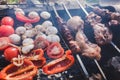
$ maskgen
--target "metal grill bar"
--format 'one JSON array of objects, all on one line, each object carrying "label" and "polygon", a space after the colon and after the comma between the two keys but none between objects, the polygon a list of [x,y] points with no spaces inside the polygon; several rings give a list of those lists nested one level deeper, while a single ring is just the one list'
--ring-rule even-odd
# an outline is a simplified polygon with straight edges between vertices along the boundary
[{"label": "metal grill bar", "polygon": [[[89,78],[89,75],[81,59],[79,55],[77,54],[76,53],[77,60],[78,58],[79,63],[81,66],[84,72],[86,77]],[[56,9],[54,5],[52,6],[55,13],[58,18],[59,16]],[[73,17],[69,14],[71,17],[71,18]],[[66,9],[67,9],[67,8],[66,7]]]},{"label": "metal grill bar", "polygon": [[72,18],[72,17],[64,3],[63,2],[63,6],[69,17]]},{"label": "metal grill bar", "polygon": [[120,53],[120,49],[112,42],[109,43]]},{"label": "metal grill bar", "polygon": [[[107,80],[107,79],[103,71],[97,61],[97,60],[94,59],[94,61],[96,64],[102,75],[105,80]],[[81,4],[78,0],[75,1],[77,1],[79,5],[88,17],[89,14]]]}]

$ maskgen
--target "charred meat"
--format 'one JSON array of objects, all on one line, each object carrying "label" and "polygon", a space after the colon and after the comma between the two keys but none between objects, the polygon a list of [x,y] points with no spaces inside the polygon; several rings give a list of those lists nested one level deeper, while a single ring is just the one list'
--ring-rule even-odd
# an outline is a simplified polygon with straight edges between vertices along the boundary
[{"label": "charred meat", "polygon": [[86,36],[85,35],[82,30],[79,30],[76,35],[76,40],[81,49],[82,56],[83,55],[87,57],[92,58],[99,60],[100,60],[101,56],[100,51],[101,53],[101,48],[96,44],[94,44],[89,41],[88,40]]},{"label": "charred meat", "polygon": [[120,57],[116,56],[115,57],[111,57],[113,58],[109,61],[109,65],[113,67],[117,72],[120,72]]},{"label": "charred meat", "polygon": [[70,47],[70,48],[72,51],[73,52],[79,52],[81,50],[77,43],[74,39],[70,31],[67,27],[66,23],[64,23],[62,19],[59,17],[57,17],[58,25],[59,23],[62,33],[65,33],[63,35],[66,40],[67,42],[68,40],[68,43]]},{"label": "charred meat", "polygon": [[73,31],[75,30],[76,32],[79,28],[83,28],[84,24],[84,21],[80,18],[82,17],[76,16],[74,16],[68,20],[67,23],[68,28]]},{"label": "charred meat", "polygon": [[112,22],[111,21],[111,20],[115,20],[115,21],[117,24],[118,26],[120,23],[120,13],[115,12],[111,12],[107,9],[102,9],[98,7],[94,7],[93,10],[93,11],[104,19],[108,21],[110,23],[108,24],[112,24],[109,26],[114,25],[112,26],[116,25],[115,26],[117,25]]},{"label": "charred meat", "polygon": [[112,41],[112,37],[113,37],[111,32],[104,24],[100,23],[101,21],[100,15],[99,17],[97,14],[91,13],[87,16],[87,22],[89,22],[93,28],[94,29],[94,33],[97,44],[102,45],[109,43]]},{"label": "charred meat", "polygon": [[89,79],[90,80],[103,80],[101,75],[98,73],[97,74],[93,74]]}]

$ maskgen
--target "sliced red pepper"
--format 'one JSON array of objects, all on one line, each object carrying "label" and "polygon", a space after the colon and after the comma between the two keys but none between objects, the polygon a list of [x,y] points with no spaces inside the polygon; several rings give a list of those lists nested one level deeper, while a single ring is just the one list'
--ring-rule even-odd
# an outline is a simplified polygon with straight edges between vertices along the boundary
[{"label": "sliced red pepper", "polygon": [[31,19],[20,13],[16,13],[16,17],[19,21],[29,23],[34,23],[39,22],[40,18],[39,16],[32,19]]},{"label": "sliced red pepper", "polygon": [[44,73],[49,75],[52,74],[58,73],[66,70],[71,66],[72,66],[74,62],[74,58],[71,54],[71,50],[67,50],[66,53],[67,54],[62,57],[58,59],[52,61],[44,66],[43,67],[42,69]]},{"label": "sliced red pepper", "polygon": [[54,58],[54,59],[62,57],[64,53],[64,50],[60,44],[61,43],[55,42],[51,44],[47,49],[47,54],[50,58]]},{"label": "sliced red pepper", "polygon": [[12,63],[5,67],[0,73],[0,80],[32,80],[32,79],[37,73],[37,67],[35,67],[33,63],[29,60],[25,59],[24,62],[24,64],[22,66],[18,67],[13,64]]},{"label": "sliced red pepper", "polygon": [[42,57],[38,60],[31,60],[33,63],[37,68],[41,68],[46,62],[46,58]]},{"label": "sliced red pepper", "polygon": [[46,59],[44,57],[44,51],[41,49],[35,49],[37,50],[33,50],[30,54],[25,55],[27,59],[31,60],[36,67],[39,68],[43,66],[46,62]]}]

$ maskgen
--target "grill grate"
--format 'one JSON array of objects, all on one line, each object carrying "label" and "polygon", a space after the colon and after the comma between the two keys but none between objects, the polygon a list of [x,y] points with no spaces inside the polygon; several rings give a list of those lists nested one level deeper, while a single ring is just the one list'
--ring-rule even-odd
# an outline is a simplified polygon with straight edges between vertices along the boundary
[{"label": "grill grate", "polygon": [[[83,71],[74,53],[74,56],[76,60],[74,65],[69,69],[68,70],[61,73],[56,74],[58,75],[54,75],[48,76],[40,73],[42,72],[40,68],[39,71],[38,75],[35,76],[34,80],[87,80]],[[109,43],[108,45],[102,46],[101,45],[102,51],[102,57],[100,61],[99,62],[99,63],[101,67],[105,73],[108,79],[109,80],[114,80],[114,76],[112,76],[112,72],[109,71],[107,65],[107,61],[112,57],[118,55],[116,56],[120,55],[116,53],[119,53],[114,49],[116,48],[112,47]],[[41,5],[41,6],[37,7],[36,6],[30,7],[30,5],[26,5],[22,6],[20,4],[19,7],[20,7],[27,13],[32,10],[34,10],[40,13],[41,11],[45,10],[50,12],[52,16],[50,20],[52,21],[54,25],[58,28],[58,25],[56,21],[54,12],[51,6],[50,8],[48,5],[44,5],[44,8],[42,4]],[[81,58],[90,76],[93,74],[91,73],[100,73],[96,65],[93,60],[89,59],[85,57],[81,56]],[[72,4],[66,8],[71,9],[69,10],[72,16],[77,15],[79,15],[83,18],[81,19],[85,19],[85,15],[83,11],[80,9],[78,9],[79,5]],[[117,28],[115,28],[111,31],[113,31],[113,35],[116,35],[113,38],[113,40],[118,47],[120,47],[119,45],[120,43],[120,36],[118,35],[120,31],[119,27]],[[63,7],[59,5],[56,5],[56,9],[57,9],[60,16],[66,21],[69,19],[68,15],[66,13]],[[93,42],[95,41],[93,37],[93,32],[91,28],[90,29],[89,25],[86,25],[85,28],[85,33],[90,41]],[[14,18],[16,17],[13,14],[13,9],[8,9],[6,10],[2,10],[4,14],[0,14],[0,16],[1,18],[7,15],[12,16]],[[65,50],[69,49],[69,48],[64,40],[63,36],[60,34],[63,34],[59,31],[58,35],[60,36],[61,40],[61,44]],[[3,57],[1,56],[3,52],[1,50],[0,54],[1,58],[0,56],[0,63],[4,63],[5,64],[0,64],[0,69],[1,69],[6,66],[6,65],[10,63],[6,61],[5,61]],[[18,26],[23,25],[23,23],[19,22],[16,21],[16,18],[15,20],[15,26],[16,24],[15,29]],[[47,62],[51,61],[47,56],[47,55],[44,56],[47,58]],[[43,22],[43,20],[40,21]],[[70,6],[73,5],[75,6]],[[118,80],[120,79],[115,79]],[[34,25],[36,25],[35,23]],[[49,78],[50,77],[52,78]]]}]

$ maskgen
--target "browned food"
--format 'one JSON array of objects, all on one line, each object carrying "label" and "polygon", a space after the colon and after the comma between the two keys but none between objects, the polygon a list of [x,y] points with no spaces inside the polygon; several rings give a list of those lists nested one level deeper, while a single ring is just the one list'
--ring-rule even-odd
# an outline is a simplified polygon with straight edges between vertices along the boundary
[{"label": "browned food", "polygon": [[104,24],[100,23],[101,22],[100,18],[101,20],[101,17],[93,13],[89,13],[91,14],[87,16],[87,21],[90,23],[94,30],[95,39],[97,43],[97,44],[102,45],[109,43],[112,41],[112,37],[113,37],[111,32],[110,31]]},{"label": "browned food", "polygon": [[113,70],[117,72],[120,72],[120,57],[118,56],[114,56],[116,57],[111,57],[113,58],[109,60],[108,65],[109,67],[113,67]]},{"label": "browned food", "polygon": [[96,14],[92,12],[91,11],[87,17],[87,22],[91,24],[92,23],[97,23],[101,22],[102,18],[101,20],[101,17]]},{"label": "browned food", "polygon": [[98,73],[97,74],[93,74],[89,79],[90,80],[103,80],[101,75]]},{"label": "browned food", "polygon": [[49,42],[45,39],[41,37],[37,37],[39,38],[35,39],[34,44],[35,45],[34,49],[40,49],[40,48],[44,50],[46,50],[49,45]]},{"label": "browned food", "polygon": [[100,60],[101,56],[100,51],[101,53],[101,48],[96,44],[94,44],[89,41],[88,40],[86,36],[85,35],[82,30],[79,30],[76,35],[76,40],[79,45],[80,46],[82,55],[86,56],[87,57],[95,59]]},{"label": "browned food", "polygon": [[84,21],[80,18],[82,17],[77,16],[73,16],[72,18],[67,21],[67,25],[70,30],[75,30],[76,32],[79,28],[83,28],[84,24]]},{"label": "browned food", "polygon": [[74,52],[79,52],[80,50],[80,48],[74,39],[70,31],[67,27],[66,23],[64,23],[62,19],[59,17],[57,17],[57,20],[61,29],[61,33],[62,32],[64,37],[68,43],[70,47],[70,48],[72,51],[72,52],[76,53]]},{"label": "browned food", "polygon": [[98,24],[93,25],[94,33],[96,41],[98,44],[103,45],[111,42],[113,37],[112,33],[110,31],[106,26],[105,28],[105,25],[100,23],[96,23]]},{"label": "browned food", "polygon": [[[94,7],[93,10],[94,12],[106,20],[108,20],[109,23],[110,24],[110,26],[112,25],[112,26],[116,26],[117,25],[118,26],[120,24],[120,13],[117,12],[111,12],[108,9],[102,9],[98,7]],[[113,22],[111,22],[111,20],[115,20],[115,22],[114,23]],[[115,23],[115,24],[114,23]],[[116,24],[117,23],[117,24]]]}]

